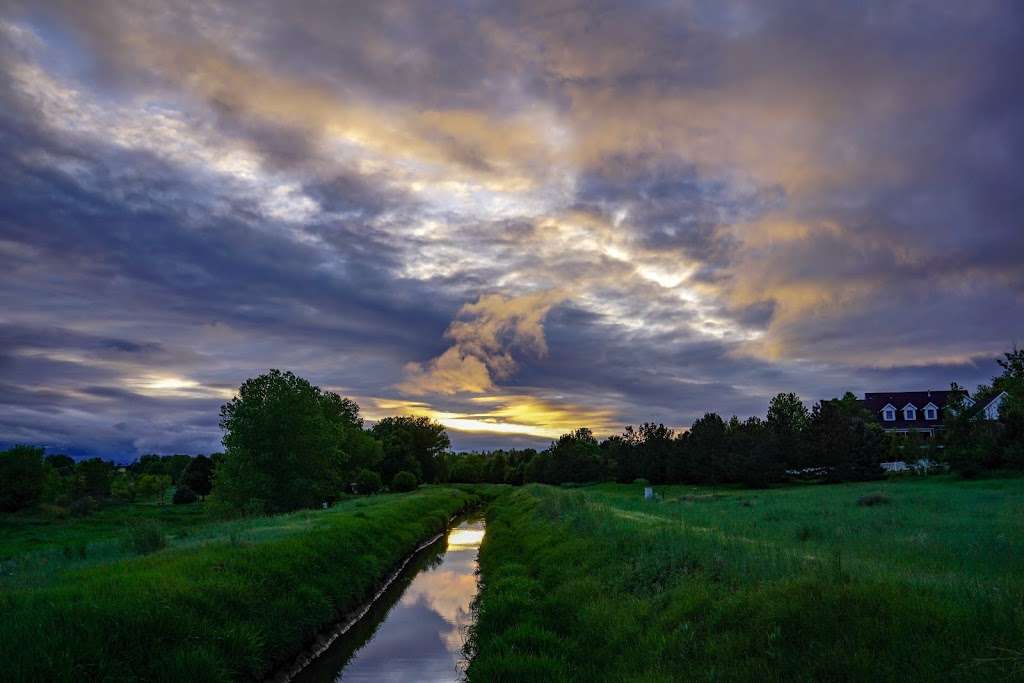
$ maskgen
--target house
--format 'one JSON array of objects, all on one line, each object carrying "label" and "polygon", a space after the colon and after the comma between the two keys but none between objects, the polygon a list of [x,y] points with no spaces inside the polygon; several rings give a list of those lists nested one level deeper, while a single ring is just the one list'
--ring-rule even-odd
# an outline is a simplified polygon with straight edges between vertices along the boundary
[{"label": "house", "polygon": [[[875,415],[886,432],[907,434],[915,433],[925,438],[933,438],[943,427],[943,419],[946,406],[956,395],[952,390],[939,391],[923,391],[866,393],[861,403]],[[965,392],[959,393],[969,405],[973,406],[973,402]]]},{"label": "house", "polygon": [[981,402],[976,404],[974,400],[971,400],[970,405],[975,416],[986,420],[995,420],[999,419],[1000,410],[1004,402],[1008,397],[1007,391],[1001,391],[993,396],[982,399]]}]

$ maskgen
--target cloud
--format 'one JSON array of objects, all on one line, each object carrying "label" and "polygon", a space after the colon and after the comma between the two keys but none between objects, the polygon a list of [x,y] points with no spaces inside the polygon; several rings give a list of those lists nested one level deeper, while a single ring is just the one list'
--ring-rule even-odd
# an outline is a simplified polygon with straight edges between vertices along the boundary
[{"label": "cloud", "polygon": [[589,4],[522,1],[454,5],[274,3],[59,1],[9,2],[0,11],[0,292],[0,360],[5,386],[0,442],[33,441],[128,457],[144,449],[219,449],[216,407],[242,380],[272,367],[286,367],[361,400],[373,414],[423,410],[447,420],[459,445],[543,444],[551,433],[577,423],[608,430],[650,418],[683,427],[706,410],[760,414],[773,391],[794,389],[813,400],[841,392],[975,383],[993,373],[989,359],[1021,337],[1024,306],[1023,214],[1024,98],[1014,66],[1024,60],[1021,8],[999,1],[943,8],[870,2]]},{"label": "cloud", "polygon": [[465,304],[445,333],[454,344],[438,357],[424,364],[413,362],[406,365],[407,379],[397,386],[401,392],[415,397],[430,394],[448,395],[465,392],[480,394],[494,389],[494,381],[510,378],[518,366],[513,354],[528,353],[541,358],[547,351],[542,322],[551,308],[565,297],[558,291],[545,291],[518,297],[509,297],[498,294],[483,295],[476,302]]}]

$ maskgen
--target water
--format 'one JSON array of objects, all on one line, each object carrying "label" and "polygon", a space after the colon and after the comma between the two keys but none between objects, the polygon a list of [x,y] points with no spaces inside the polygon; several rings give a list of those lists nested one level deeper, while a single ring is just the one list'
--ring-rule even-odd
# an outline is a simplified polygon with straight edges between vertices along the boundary
[{"label": "water", "polygon": [[470,518],[457,525],[446,536],[422,551],[409,565],[359,622],[297,676],[294,681],[305,683],[331,681],[360,682],[364,681],[397,682],[443,682],[460,681],[466,663],[462,653],[466,628],[471,622],[470,605],[477,592],[476,574],[478,549],[484,534],[484,521],[479,518]]}]

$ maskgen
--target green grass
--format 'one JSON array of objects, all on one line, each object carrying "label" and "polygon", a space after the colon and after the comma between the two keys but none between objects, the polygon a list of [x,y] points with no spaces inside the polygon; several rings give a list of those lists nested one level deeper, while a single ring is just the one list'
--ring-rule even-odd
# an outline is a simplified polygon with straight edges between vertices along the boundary
[{"label": "green grass", "polygon": [[[127,508],[107,518],[72,520],[3,541],[11,547],[28,543],[33,550],[6,561],[15,570],[0,585],[0,656],[4,680],[168,680],[212,681],[259,678],[289,659],[322,628],[365,601],[383,576],[425,538],[443,528],[451,515],[480,499],[466,490],[430,487],[412,493],[345,500],[330,509],[227,522],[211,522],[200,506],[181,514],[193,514],[199,526],[189,527],[185,519],[170,520],[143,508],[138,513],[168,524],[168,548],[138,557],[125,545]],[[86,558],[66,558],[60,550],[73,539],[88,541]],[[53,557],[52,565],[40,567],[25,558]],[[6,521],[16,526],[26,520]]]},{"label": "green grass", "polygon": [[[659,500],[643,501],[639,486],[604,485],[573,490],[530,485],[494,502],[488,513],[488,530],[480,556],[483,584],[471,641],[470,681],[604,681],[1021,680],[1024,676],[1024,479],[967,482],[936,478],[839,486],[798,486],[759,491],[659,486]],[[885,504],[857,505],[860,498],[882,492]]]}]

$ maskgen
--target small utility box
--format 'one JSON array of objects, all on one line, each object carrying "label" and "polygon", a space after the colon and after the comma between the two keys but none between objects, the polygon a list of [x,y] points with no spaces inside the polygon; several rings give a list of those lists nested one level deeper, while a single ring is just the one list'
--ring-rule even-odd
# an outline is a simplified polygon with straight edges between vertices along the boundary
[{"label": "small utility box", "polygon": [[654,498],[654,494],[653,487],[644,487],[644,500],[650,500]]}]

